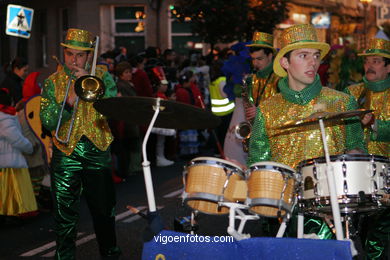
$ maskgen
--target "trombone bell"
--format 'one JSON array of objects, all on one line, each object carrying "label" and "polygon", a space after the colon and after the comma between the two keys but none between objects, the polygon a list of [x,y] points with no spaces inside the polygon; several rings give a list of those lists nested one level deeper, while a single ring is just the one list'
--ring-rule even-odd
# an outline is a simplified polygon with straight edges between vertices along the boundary
[{"label": "trombone bell", "polygon": [[105,87],[103,81],[99,78],[95,76],[90,75],[86,75],[81,77],[76,81],[74,86],[76,94],[80,98],[84,101],[88,102],[92,102],[96,101],[104,96],[105,91]]}]

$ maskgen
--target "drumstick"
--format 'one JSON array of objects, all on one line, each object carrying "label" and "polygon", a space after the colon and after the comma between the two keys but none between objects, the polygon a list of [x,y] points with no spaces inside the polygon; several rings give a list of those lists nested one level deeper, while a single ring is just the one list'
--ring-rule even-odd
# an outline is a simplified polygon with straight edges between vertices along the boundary
[{"label": "drumstick", "polygon": [[[213,136],[216,141],[217,148],[220,154],[222,159],[226,159],[226,158],[223,151],[222,147],[216,134],[214,130],[215,129],[209,129],[211,132]],[[198,98],[200,102],[202,109],[206,110],[205,109],[205,106],[203,101],[201,97],[202,96],[198,96]]]},{"label": "drumstick", "polygon": [[146,215],[136,208],[129,205],[127,205],[126,208],[135,214],[137,214],[143,218],[148,219]]}]

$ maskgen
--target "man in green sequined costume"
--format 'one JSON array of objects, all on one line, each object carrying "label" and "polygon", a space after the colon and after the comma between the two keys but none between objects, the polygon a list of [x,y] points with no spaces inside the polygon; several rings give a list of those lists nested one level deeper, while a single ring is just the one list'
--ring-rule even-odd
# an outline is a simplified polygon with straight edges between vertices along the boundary
[{"label": "man in green sequined costume", "polygon": [[[78,29],[69,29],[64,43],[60,44],[64,47],[64,56],[65,64],[45,80],[42,94],[40,115],[43,126],[53,132],[53,141],[52,174],[51,178],[54,201],[54,209],[55,229],[57,237],[56,242],[56,259],[75,259],[75,242],[77,234],[77,225],[79,216],[80,196],[84,194],[92,216],[95,232],[101,255],[106,256],[116,256],[120,254],[120,250],[116,245],[115,218],[115,192],[110,172],[111,157],[109,147],[113,139],[109,128],[106,119],[93,108],[92,102],[87,102],[80,99],[77,106],[74,84],[78,77],[86,75],[93,49],[93,37],[90,32]],[[105,92],[104,97],[115,97],[117,92],[115,84],[110,74],[100,67],[96,67],[96,74],[103,82],[105,86]],[[55,137],[55,131],[68,85],[70,86],[57,138]],[[71,117],[75,110],[75,118],[72,129],[70,125]],[[64,141],[70,128],[71,130],[69,142]]]},{"label": "man in green sequined costume", "polygon": [[[315,124],[285,129],[278,128],[288,121],[305,118],[315,112],[323,111],[332,112],[339,112],[356,109],[357,104],[353,97],[344,93],[322,86],[317,72],[321,59],[326,55],[330,48],[328,44],[318,41],[315,28],[310,25],[304,24],[290,27],[283,31],[280,39],[281,49],[277,55],[273,67],[276,74],[281,77],[278,83],[279,93],[259,104],[252,132],[249,149],[248,166],[260,161],[272,161],[279,162],[294,168],[303,160],[325,156],[319,126]],[[326,137],[330,155],[342,154],[348,151],[366,151],[363,139],[363,132],[358,119],[354,118],[343,121],[339,120],[331,123],[326,123]],[[319,219],[312,218],[305,222],[305,233],[315,233],[321,238],[331,238],[332,234],[327,226]]]},{"label": "man in green sequined costume", "polygon": [[279,78],[273,71],[273,60],[276,50],[273,46],[273,36],[267,33],[261,32],[254,32],[252,43],[248,44],[250,54],[252,61],[252,67],[254,71],[246,80],[248,88],[247,93],[250,104],[244,104],[246,119],[250,121],[254,119],[256,112],[256,108],[262,100],[269,98],[277,93],[277,82]]},{"label": "man in green sequined costume", "polygon": [[[364,65],[365,75],[362,83],[350,86],[345,90],[348,94],[352,94],[356,99],[360,107],[373,110],[373,113],[367,114],[361,120],[365,133],[365,137],[368,142],[368,152],[372,154],[390,157],[390,75],[390,41],[375,38],[370,40],[368,47],[364,52],[357,55],[364,56]],[[369,216],[367,220],[368,226],[367,239],[365,243],[365,249],[369,259],[387,259],[390,257],[389,253],[390,233],[390,209],[380,210]]]}]

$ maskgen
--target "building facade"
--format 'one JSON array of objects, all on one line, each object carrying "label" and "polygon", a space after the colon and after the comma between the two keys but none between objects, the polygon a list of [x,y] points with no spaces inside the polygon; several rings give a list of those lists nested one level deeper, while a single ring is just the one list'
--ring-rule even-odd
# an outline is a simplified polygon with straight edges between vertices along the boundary
[{"label": "building facade", "polygon": [[[100,53],[122,46],[127,48],[129,54],[136,54],[141,52],[148,46],[158,47],[163,51],[168,48],[172,48],[180,52],[187,52],[194,49],[204,49],[204,45],[200,44],[200,39],[192,35],[189,23],[179,23],[172,20],[170,13],[174,0],[60,0],[52,1],[30,0],[10,1],[5,0],[0,3],[0,17],[2,21],[6,20],[6,7],[9,3],[21,5],[34,9],[34,17],[30,40],[6,35],[4,22],[0,24],[0,60],[2,65],[8,62],[17,55],[27,57],[32,71],[41,71],[44,78],[56,69],[56,62],[53,55],[62,60],[62,49],[60,45],[68,28],[84,28],[100,36]],[[332,44],[339,44],[346,40],[356,42],[359,48],[365,35],[362,27],[363,21],[366,17],[366,30],[369,36],[376,32],[375,15],[375,8],[370,5],[364,17],[363,6],[358,0],[289,0],[289,19],[279,26],[275,33],[275,39],[284,27],[297,23],[310,23],[314,15],[328,14],[330,17],[319,17],[318,22],[321,18],[330,19],[330,25],[318,29],[321,39]]]}]

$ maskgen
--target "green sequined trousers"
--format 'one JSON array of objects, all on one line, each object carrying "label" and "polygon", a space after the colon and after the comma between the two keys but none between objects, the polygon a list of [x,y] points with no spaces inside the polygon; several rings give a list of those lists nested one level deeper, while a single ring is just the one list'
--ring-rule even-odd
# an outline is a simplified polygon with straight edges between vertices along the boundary
[{"label": "green sequined trousers", "polygon": [[389,247],[390,241],[390,209],[386,209],[379,212],[370,216],[367,221],[368,227],[367,238],[365,242],[365,248],[367,259],[389,259],[390,255],[390,245]]},{"label": "green sequined trousers", "polygon": [[98,149],[84,136],[77,144],[71,155],[67,156],[54,146],[52,162],[52,189],[54,200],[54,210],[55,228],[57,237],[56,241],[57,245],[56,255],[56,259],[75,259],[75,243],[77,235],[77,226],[79,217],[80,199],[82,193],[85,197],[93,219],[93,223],[97,240],[102,254],[111,251],[116,248],[115,219],[115,192],[110,170],[111,164],[110,149],[103,151]]}]

